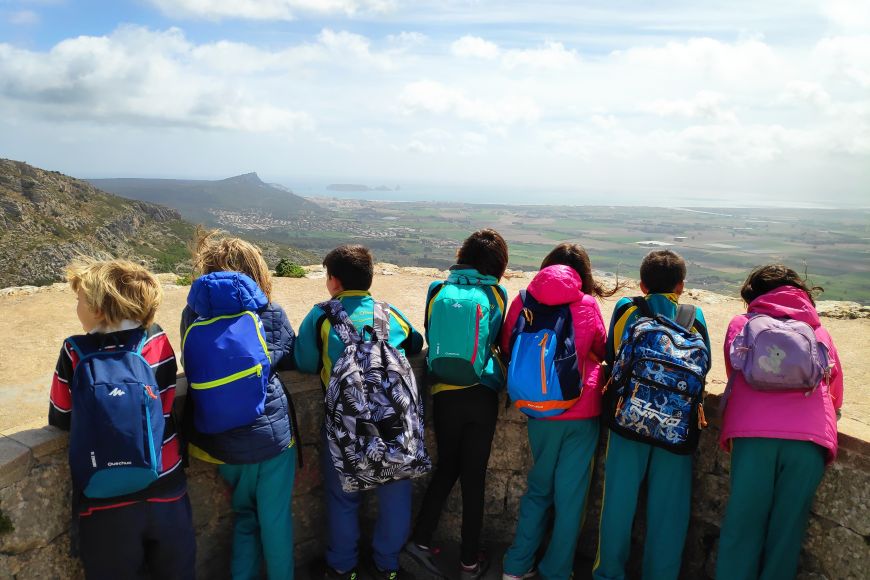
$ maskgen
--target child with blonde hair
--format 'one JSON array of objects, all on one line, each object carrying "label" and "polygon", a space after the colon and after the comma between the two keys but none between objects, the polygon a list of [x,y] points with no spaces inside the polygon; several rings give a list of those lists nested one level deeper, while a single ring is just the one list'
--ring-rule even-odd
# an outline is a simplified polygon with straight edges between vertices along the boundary
[{"label": "child with blonde hair", "polygon": [[[185,368],[191,388],[184,414],[184,432],[190,436],[190,455],[205,461],[219,464],[218,471],[232,488],[232,504],[235,515],[232,557],[232,577],[237,578],[258,578],[263,558],[269,579],[291,579],[294,573],[293,536],[291,504],[297,454],[291,423],[292,410],[291,403],[277,372],[293,368],[294,332],[283,309],[271,301],[272,285],[271,274],[258,247],[238,238],[222,236],[219,232],[198,229],[192,247],[194,267],[199,277],[192,284],[181,322]],[[235,340],[244,338],[246,332],[259,358],[246,376],[226,370],[225,365],[239,359]],[[212,382],[197,384],[203,375],[214,378]]]},{"label": "child with blonde hair", "polygon": [[123,260],[97,261],[84,258],[68,266],[67,278],[77,297],[77,315],[86,334],[68,337],[63,343],[51,386],[48,423],[70,432],[70,464],[73,482],[73,511],[79,531],[79,551],[88,579],[134,578],[145,568],[156,578],[194,578],[195,541],[185,475],[181,465],[181,451],[172,414],[177,370],[174,352],[164,332],[153,321],[163,293],[156,278],[142,266]]}]

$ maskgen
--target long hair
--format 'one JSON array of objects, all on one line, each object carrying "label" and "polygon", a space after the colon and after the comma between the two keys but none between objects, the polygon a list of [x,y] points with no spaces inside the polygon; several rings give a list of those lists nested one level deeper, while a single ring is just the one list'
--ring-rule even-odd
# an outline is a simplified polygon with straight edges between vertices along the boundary
[{"label": "long hair", "polygon": [[270,301],[272,297],[272,278],[271,273],[262,255],[260,248],[246,241],[236,237],[225,236],[220,230],[210,230],[197,226],[190,248],[193,259],[194,269],[199,276],[215,272],[226,271],[240,272],[249,276],[255,281]]},{"label": "long hair", "polygon": [[597,280],[592,275],[591,261],[585,249],[581,245],[564,242],[558,245],[552,250],[548,254],[541,263],[541,269],[554,265],[566,265],[575,270],[582,280],[582,291],[600,298],[610,297],[626,286],[626,282],[620,282],[617,275],[616,283],[612,289],[608,290]]}]

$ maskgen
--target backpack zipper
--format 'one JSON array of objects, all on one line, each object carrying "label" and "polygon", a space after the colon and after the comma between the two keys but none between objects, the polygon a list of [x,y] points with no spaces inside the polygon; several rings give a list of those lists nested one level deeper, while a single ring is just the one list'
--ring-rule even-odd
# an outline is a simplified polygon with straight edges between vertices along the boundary
[{"label": "backpack zipper", "polygon": [[482,309],[479,303],[476,310],[476,320],[475,337],[474,348],[471,359],[471,364],[474,365],[477,355],[479,347],[480,323],[482,316]]},{"label": "backpack zipper", "polygon": [[194,389],[208,389],[224,385],[229,383],[255,374],[259,377],[262,376],[262,364],[259,363],[253,367],[252,367],[222,378],[207,382],[199,383],[190,383],[190,387]]},{"label": "backpack zipper", "polygon": [[545,350],[548,337],[548,333],[545,333],[540,343],[539,342],[540,350],[540,362],[541,374],[542,394],[547,395],[547,390],[546,365],[545,360]]}]

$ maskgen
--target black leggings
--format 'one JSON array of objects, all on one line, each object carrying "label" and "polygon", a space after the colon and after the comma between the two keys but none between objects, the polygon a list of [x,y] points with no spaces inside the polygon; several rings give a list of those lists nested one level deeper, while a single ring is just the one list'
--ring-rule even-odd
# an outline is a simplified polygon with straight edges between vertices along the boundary
[{"label": "black leggings", "polygon": [[434,423],[438,454],[437,466],[430,482],[419,513],[413,537],[415,543],[430,546],[443,506],[457,479],[461,477],[462,500],[461,561],[469,565],[476,563],[484,512],[486,472],[498,414],[498,397],[495,391],[482,385],[434,394]]}]

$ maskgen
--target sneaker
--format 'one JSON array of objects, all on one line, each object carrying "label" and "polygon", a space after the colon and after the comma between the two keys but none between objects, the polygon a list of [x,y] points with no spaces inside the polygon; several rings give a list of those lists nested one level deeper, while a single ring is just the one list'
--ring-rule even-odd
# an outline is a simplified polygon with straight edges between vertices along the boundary
[{"label": "sneaker", "polygon": [[377,580],[415,580],[415,576],[400,568],[397,570],[382,570],[377,565],[372,562],[369,568],[370,575]]},{"label": "sneaker", "polygon": [[460,562],[460,576],[461,580],[478,580],[484,576],[488,570],[490,565],[490,560],[485,552],[481,551],[478,554],[476,563],[470,566]]},{"label": "sneaker", "polygon": [[538,572],[533,568],[524,574],[520,575],[514,575],[503,573],[502,580],[524,580],[536,577]]},{"label": "sneaker", "polygon": [[445,579],[449,578],[440,568],[436,559],[440,552],[440,548],[421,546],[412,541],[407,543],[404,549],[405,553],[409,555],[415,562],[429,573],[439,578]]},{"label": "sneaker", "polygon": [[359,580],[359,575],[356,569],[353,569],[349,571],[343,572],[334,569],[327,565],[324,577],[325,580]]}]

